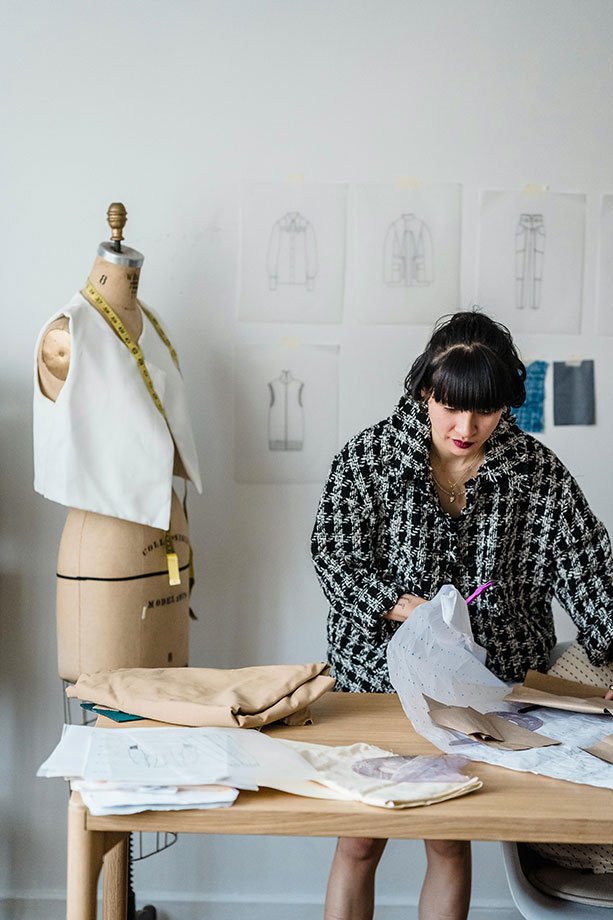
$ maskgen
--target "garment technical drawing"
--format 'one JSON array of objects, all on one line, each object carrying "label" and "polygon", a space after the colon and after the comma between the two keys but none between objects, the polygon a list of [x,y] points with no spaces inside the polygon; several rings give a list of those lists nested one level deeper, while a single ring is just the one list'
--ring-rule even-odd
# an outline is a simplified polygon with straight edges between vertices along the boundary
[{"label": "garment technical drawing", "polygon": [[304,442],[303,391],[305,383],[293,377],[291,370],[282,370],[279,377],[268,383],[270,397],[268,419],[268,442],[270,451],[302,451]]},{"label": "garment technical drawing", "polygon": [[516,288],[516,309],[539,309],[541,300],[541,294],[546,235],[543,214],[522,213],[520,216],[515,235],[515,266]]},{"label": "garment technical drawing", "polygon": [[313,226],[300,212],[295,211],[287,213],[274,224],[270,236],[267,261],[267,270],[269,290],[277,290],[278,285],[296,285],[303,286],[310,291],[314,289],[318,266],[317,242]]},{"label": "garment technical drawing", "polygon": [[434,253],[431,232],[427,224],[412,213],[404,214],[389,226],[385,236],[383,251],[383,282],[391,286],[415,286],[432,284],[434,277]]}]

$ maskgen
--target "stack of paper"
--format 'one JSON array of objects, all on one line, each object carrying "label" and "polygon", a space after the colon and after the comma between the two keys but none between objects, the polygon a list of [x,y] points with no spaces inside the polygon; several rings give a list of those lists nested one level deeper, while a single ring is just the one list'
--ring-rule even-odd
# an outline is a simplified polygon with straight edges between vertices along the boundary
[{"label": "stack of paper", "polygon": [[90,812],[96,815],[126,813],[153,810],[224,807],[235,801],[239,789],[257,789],[259,785],[274,785],[277,777],[294,777],[298,782],[316,778],[316,771],[297,754],[282,743],[253,730],[205,728],[151,728],[114,730],[83,726],[64,726],[62,740],[36,774],[43,777],[63,777],[70,780],[72,789],[78,790]]}]

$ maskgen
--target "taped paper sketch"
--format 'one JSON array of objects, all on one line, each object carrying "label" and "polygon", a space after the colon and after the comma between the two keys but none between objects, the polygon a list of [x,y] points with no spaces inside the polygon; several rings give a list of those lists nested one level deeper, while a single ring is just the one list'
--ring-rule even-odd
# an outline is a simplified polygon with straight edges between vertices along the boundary
[{"label": "taped paper sketch", "polygon": [[304,443],[303,391],[304,382],[293,377],[291,370],[282,370],[279,376],[268,383],[269,397],[268,428],[268,443],[270,451],[302,451]]},{"label": "taped paper sketch", "polygon": [[600,227],[599,278],[598,307],[598,330],[601,334],[613,335],[613,194],[603,195],[601,203]]},{"label": "taped paper sketch", "polygon": [[[294,323],[338,323],[341,319],[344,304],[347,196],[347,186],[325,183],[258,183],[245,187],[241,206],[238,303],[239,319],[249,322]],[[375,258],[378,262],[380,245],[378,241]]]},{"label": "taped paper sketch", "polygon": [[482,191],[477,302],[496,319],[509,326],[515,335],[523,333],[576,333],[580,331],[583,290],[583,264],[585,241],[586,198],[585,194],[524,190],[488,190]]},{"label": "taped paper sketch", "polygon": [[352,207],[353,231],[352,263],[348,281],[349,289],[348,305],[355,318],[364,323],[432,324],[448,306],[459,304],[461,201],[461,186],[453,184],[407,187],[400,185],[374,183],[357,186]]},{"label": "taped paper sketch", "polygon": [[270,235],[267,262],[267,271],[269,290],[276,291],[279,285],[300,285],[313,292],[318,268],[316,235],[312,225],[298,210],[287,213],[274,224]]},{"label": "taped paper sketch", "polygon": [[539,213],[522,213],[519,218],[515,235],[515,265],[516,287],[516,309],[536,309],[540,308],[546,233],[543,215]]},{"label": "taped paper sketch", "polygon": [[323,482],[329,469],[331,460],[338,449],[338,378],[339,346],[294,343],[274,345],[237,345],[235,368],[235,395],[234,440],[235,475],[238,482],[251,483],[284,483]]},{"label": "taped paper sketch", "polygon": [[434,257],[431,231],[427,224],[412,213],[404,213],[388,227],[385,237],[383,252],[383,279],[385,284],[392,286],[403,285],[401,286],[431,285],[434,279]]}]

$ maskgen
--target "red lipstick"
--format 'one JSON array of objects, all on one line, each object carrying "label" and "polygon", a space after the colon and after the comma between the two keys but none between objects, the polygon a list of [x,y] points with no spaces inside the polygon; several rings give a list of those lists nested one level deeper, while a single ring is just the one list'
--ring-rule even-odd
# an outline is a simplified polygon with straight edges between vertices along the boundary
[{"label": "red lipstick", "polygon": [[473,442],[467,442],[460,440],[452,439],[455,446],[461,449],[465,450],[473,446]]}]

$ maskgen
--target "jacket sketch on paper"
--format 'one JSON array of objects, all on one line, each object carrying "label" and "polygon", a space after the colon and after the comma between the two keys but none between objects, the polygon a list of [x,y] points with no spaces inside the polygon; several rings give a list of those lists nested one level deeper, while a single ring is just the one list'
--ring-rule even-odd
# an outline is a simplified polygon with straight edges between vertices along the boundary
[{"label": "jacket sketch on paper", "polygon": [[282,370],[279,377],[268,383],[269,395],[268,430],[268,442],[270,451],[302,451],[304,442],[303,395],[304,382],[293,377],[291,370]]},{"label": "jacket sketch on paper", "polygon": [[299,212],[293,211],[287,213],[274,224],[270,235],[267,262],[268,285],[270,290],[276,290],[279,285],[295,285],[304,286],[309,291],[313,291],[318,268],[317,243],[313,225]]},{"label": "jacket sketch on paper", "polygon": [[546,235],[543,214],[522,213],[519,218],[515,234],[515,267],[516,289],[516,309],[539,309],[541,300],[541,294]]},{"label": "jacket sketch on paper", "polygon": [[434,252],[431,231],[427,224],[412,213],[407,213],[391,223],[386,232],[383,251],[383,282],[391,286],[413,286],[430,285],[434,279]]}]

